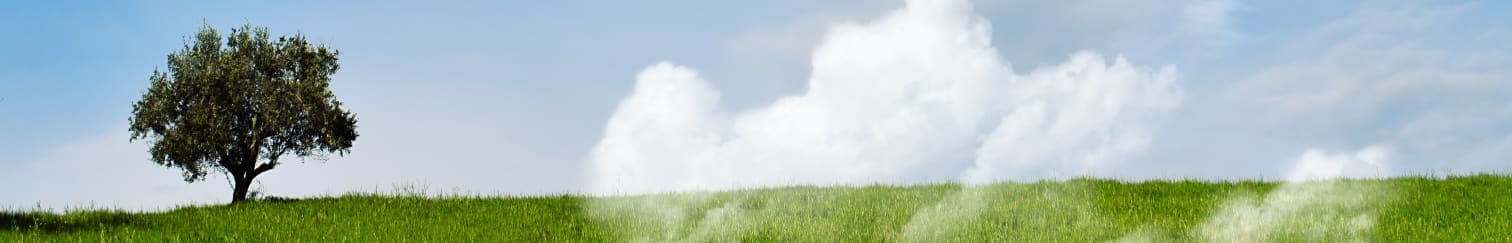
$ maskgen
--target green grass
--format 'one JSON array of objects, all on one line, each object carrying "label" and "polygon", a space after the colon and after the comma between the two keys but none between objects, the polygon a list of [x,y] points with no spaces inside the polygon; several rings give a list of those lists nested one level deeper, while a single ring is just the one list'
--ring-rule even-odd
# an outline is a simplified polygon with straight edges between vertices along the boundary
[{"label": "green grass", "polygon": [[[134,241],[458,241],[511,242],[608,241],[752,241],[775,242],[808,241],[941,241],[952,240],[1008,242],[1148,240],[1157,242],[1212,240],[1203,226],[1235,205],[1263,205],[1283,202],[1286,185],[1270,182],[1155,181],[1134,183],[1111,180],[1079,179],[1059,182],[1007,183],[971,188],[950,184],[910,186],[827,187],[792,187],[721,192],[686,193],[596,198],[573,196],[525,197],[436,197],[357,195],[278,202],[255,202],[231,206],[188,207],[159,213],[139,213],[105,210],[74,211],[63,214],[35,212],[0,212],[0,242],[129,240]],[[1434,179],[1417,177],[1376,180],[1349,180],[1330,183],[1332,190],[1311,191],[1328,200],[1313,200],[1296,211],[1260,210],[1274,215],[1275,224],[1258,235],[1240,236],[1239,241],[1327,241],[1360,240],[1384,242],[1475,242],[1512,240],[1512,176],[1479,175]],[[1350,220],[1356,214],[1368,215],[1369,228],[1347,233]]]}]

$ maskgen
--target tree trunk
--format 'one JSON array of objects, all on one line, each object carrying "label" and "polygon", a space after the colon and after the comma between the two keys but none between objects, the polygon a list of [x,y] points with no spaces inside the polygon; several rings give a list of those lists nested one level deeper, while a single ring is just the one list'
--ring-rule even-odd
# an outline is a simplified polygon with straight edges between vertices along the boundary
[{"label": "tree trunk", "polygon": [[232,205],[240,202],[246,201],[249,188],[252,182],[252,177],[232,176],[235,177],[239,177],[234,179],[235,186],[233,194]]}]

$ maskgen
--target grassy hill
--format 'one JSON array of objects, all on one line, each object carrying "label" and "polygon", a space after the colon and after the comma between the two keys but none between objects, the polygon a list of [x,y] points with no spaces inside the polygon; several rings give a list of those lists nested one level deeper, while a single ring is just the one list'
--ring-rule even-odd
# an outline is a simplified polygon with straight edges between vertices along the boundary
[{"label": "grassy hill", "polygon": [[232,206],[187,207],[160,213],[138,213],[104,210],[65,213],[0,212],[0,242],[133,240],[138,241],[474,241],[499,242],[620,241],[779,241],[843,239],[848,242],[961,240],[998,242],[1051,241],[1319,241],[1361,240],[1387,242],[1451,241],[1455,242],[1512,241],[1512,176],[1480,175],[1437,179],[1420,177],[1307,183],[1170,181],[1130,182],[1094,179],[1031,183],[1006,183],[968,188],[952,184],[909,186],[799,187],[594,198],[575,196],[525,197],[437,197],[357,195],[284,201],[262,201]]}]

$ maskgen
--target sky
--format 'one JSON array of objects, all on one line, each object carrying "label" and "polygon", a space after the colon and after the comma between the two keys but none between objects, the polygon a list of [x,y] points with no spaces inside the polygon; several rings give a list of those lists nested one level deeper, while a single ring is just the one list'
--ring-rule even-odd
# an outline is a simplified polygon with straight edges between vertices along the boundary
[{"label": "sky", "polygon": [[126,126],[131,104],[147,89],[150,72],[166,68],[166,58],[203,24],[223,30],[248,24],[267,27],[273,35],[302,34],[341,51],[341,70],[333,77],[332,90],[357,116],[360,136],[348,156],[283,166],[258,178],[260,191],[280,196],[309,196],[420,187],[433,191],[505,195],[613,193],[804,184],[983,182],[1091,176],[1127,179],[1195,178],[1216,180],[1281,178],[1299,157],[1363,151],[1389,158],[1390,164],[1345,168],[1360,176],[1436,175],[1512,171],[1512,97],[1512,19],[1504,14],[1512,5],[1501,1],[1376,1],[1350,2],[1201,0],[1171,1],[730,1],[284,1],[199,3],[187,1],[53,1],[0,3],[0,134],[0,207],[60,209],[83,207],[161,209],[183,204],[227,202],[230,189],[221,176],[188,185],[175,170],[149,162],[146,141],[129,141]]}]

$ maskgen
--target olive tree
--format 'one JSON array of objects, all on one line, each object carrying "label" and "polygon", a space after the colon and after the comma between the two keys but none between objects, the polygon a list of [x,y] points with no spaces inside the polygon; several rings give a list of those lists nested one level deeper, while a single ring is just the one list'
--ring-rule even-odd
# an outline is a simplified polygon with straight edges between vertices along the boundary
[{"label": "olive tree", "polygon": [[183,49],[167,55],[167,72],[154,70],[150,78],[151,86],[134,105],[129,127],[132,142],[141,139],[149,141],[151,160],[159,165],[181,169],[186,182],[202,181],[208,173],[223,172],[233,183],[232,203],[247,200],[248,190],[254,179],[283,163],[286,156],[324,160],[328,154],[346,155],[357,137],[355,115],[343,108],[330,89],[331,75],[338,70],[338,51],[321,44],[311,44],[303,35],[285,36],[271,39],[266,29],[245,25],[241,28],[232,28],[224,40],[217,30],[207,25],[201,28],[193,38],[185,41]]}]

